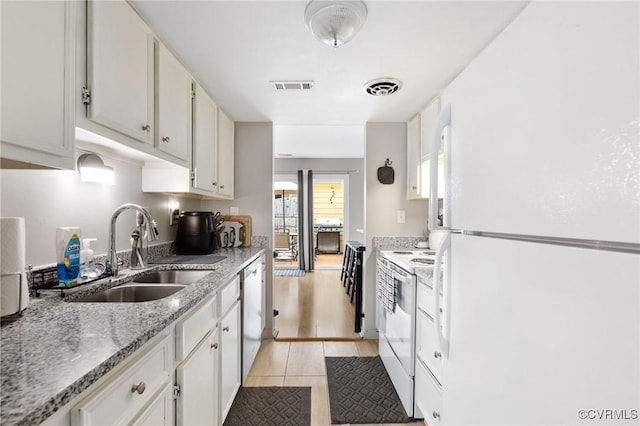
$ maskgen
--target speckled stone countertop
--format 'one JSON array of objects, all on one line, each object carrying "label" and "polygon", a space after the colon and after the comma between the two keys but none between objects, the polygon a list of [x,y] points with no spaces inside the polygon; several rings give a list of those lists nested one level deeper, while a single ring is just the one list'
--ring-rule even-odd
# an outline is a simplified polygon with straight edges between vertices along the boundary
[{"label": "speckled stone countertop", "polygon": [[[212,265],[193,264],[185,265],[154,265],[149,269],[213,269],[210,274],[171,296],[155,301],[136,303],[71,303],[72,295],[67,295],[64,300],[54,294],[32,299],[20,320],[1,326],[0,335],[0,425],[39,424],[83,391],[194,306],[201,300],[213,292],[265,251],[263,247],[220,249],[225,259]],[[122,283],[146,270],[122,270],[118,278],[106,279],[87,286],[91,292]]]}]

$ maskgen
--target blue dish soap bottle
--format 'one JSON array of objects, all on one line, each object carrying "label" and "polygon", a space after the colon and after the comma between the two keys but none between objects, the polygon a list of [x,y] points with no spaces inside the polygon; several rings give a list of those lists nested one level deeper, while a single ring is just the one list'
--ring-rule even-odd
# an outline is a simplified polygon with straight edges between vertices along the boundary
[{"label": "blue dish soap bottle", "polygon": [[80,228],[74,227],[62,227],[56,229],[56,255],[58,280],[64,287],[70,287],[77,285],[80,268],[80,249],[81,245],[80,240]]}]

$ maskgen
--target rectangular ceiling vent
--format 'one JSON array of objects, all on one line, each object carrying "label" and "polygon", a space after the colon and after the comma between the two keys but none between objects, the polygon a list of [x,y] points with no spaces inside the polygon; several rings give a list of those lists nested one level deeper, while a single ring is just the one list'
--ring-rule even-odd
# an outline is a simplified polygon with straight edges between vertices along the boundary
[{"label": "rectangular ceiling vent", "polygon": [[276,90],[309,90],[313,88],[313,81],[273,81],[269,83],[271,83]]}]

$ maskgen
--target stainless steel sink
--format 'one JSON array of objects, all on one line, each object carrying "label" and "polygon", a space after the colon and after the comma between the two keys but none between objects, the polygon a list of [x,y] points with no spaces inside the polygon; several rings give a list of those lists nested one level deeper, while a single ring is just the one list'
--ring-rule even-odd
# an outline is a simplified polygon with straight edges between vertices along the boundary
[{"label": "stainless steel sink", "polygon": [[174,284],[152,285],[154,284],[125,284],[72,300],[72,302],[135,302],[143,302],[161,299],[169,296],[186,287],[186,285]]},{"label": "stainless steel sink", "polygon": [[121,302],[143,302],[161,299],[170,296],[192,283],[197,281],[212,272],[208,270],[158,270],[147,272],[129,282],[102,291],[72,299],[71,302],[110,302],[114,303]]},{"label": "stainless steel sink", "polygon": [[174,284],[187,285],[199,280],[210,273],[212,271],[192,270],[159,270],[148,272],[132,281],[134,283]]}]

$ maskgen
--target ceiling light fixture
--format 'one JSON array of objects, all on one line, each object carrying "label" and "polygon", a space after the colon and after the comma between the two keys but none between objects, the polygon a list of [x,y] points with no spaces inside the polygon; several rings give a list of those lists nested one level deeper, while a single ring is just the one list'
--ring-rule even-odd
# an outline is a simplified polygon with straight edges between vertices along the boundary
[{"label": "ceiling light fixture", "polygon": [[91,182],[108,183],[114,186],[115,180],[113,168],[105,165],[101,158],[97,155],[92,153],[86,153],[79,156],[77,163],[79,173],[83,182]]},{"label": "ceiling light fixture", "polygon": [[314,35],[318,39],[324,43],[336,48],[350,41],[360,29],[362,27],[367,16],[367,9],[364,3],[360,0],[311,0],[307,5],[304,16],[304,20],[306,25]]}]

